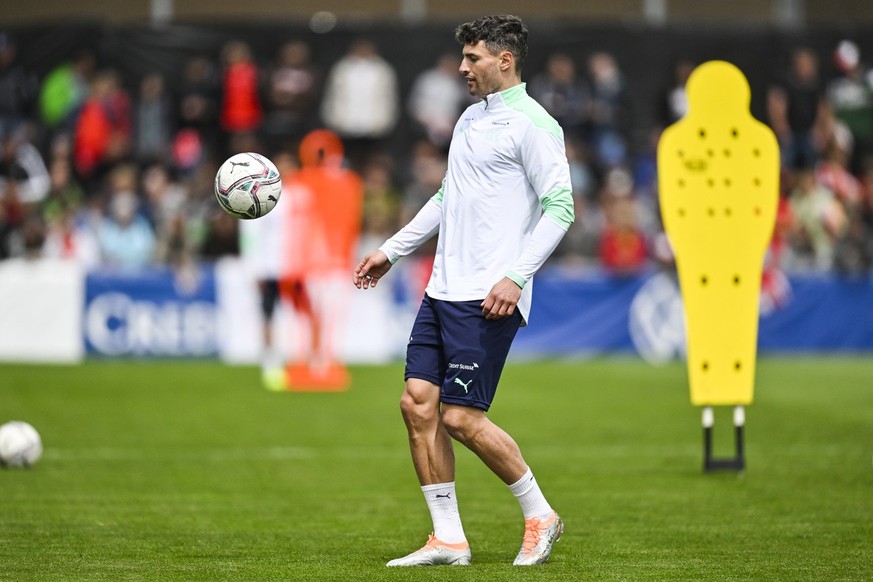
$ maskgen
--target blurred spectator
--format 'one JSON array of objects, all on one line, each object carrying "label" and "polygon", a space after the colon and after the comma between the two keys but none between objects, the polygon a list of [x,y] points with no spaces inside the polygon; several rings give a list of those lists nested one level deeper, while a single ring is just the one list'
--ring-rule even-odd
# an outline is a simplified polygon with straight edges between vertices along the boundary
[{"label": "blurred spectator", "polygon": [[[658,184],[657,149],[660,138],[661,128],[654,128],[646,135],[646,139],[640,139],[631,161],[630,169],[634,185],[634,189],[641,207],[641,224],[647,232],[651,232],[653,222],[660,222],[658,203]],[[656,214],[658,218],[653,218]]]},{"label": "blurred spectator", "polygon": [[244,152],[261,152],[266,151],[263,142],[260,140],[258,135],[252,132],[242,132],[231,135],[228,144],[229,151],[233,153]]},{"label": "blurred spectator", "polygon": [[72,167],[68,157],[58,156],[52,160],[49,171],[50,188],[47,195],[40,204],[40,212],[47,224],[60,220],[62,216],[68,212],[75,214],[84,206],[86,199],[85,192],[73,175]]},{"label": "blurred spectator", "polygon": [[40,205],[40,212],[46,227],[46,237],[43,247],[43,257],[76,261],[87,269],[99,266],[101,258],[99,245],[85,208],[86,200],[85,192],[75,179],[70,160],[68,156],[59,155],[52,158],[49,171],[51,184],[50,192]]},{"label": "blurred spectator", "polygon": [[599,264],[599,241],[603,226],[604,219],[602,210],[600,206],[574,194],[574,210],[575,220],[553,253],[555,260],[565,267],[582,268]]},{"label": "blurred spectator", "polygon": [[263,115],[260,92],[260,71],[253,58],[252,52],[248,44],[238,40],[227,42],[221,52],[224,66],[221,89],[221,103],[220,120],[222,129],[231,135],[239,133],[258,131]]},{"label": "blurred spectator", "polygon": [[4,183],[0,192],[0,258],[4,259],[24,256],[24,246],[22,238],[22,228],[28,217],[28,209],[21,201],[18,194],[18,181],[11,180]]},{"label": "blurred spectator", "polygon": [[42,255],[42,250],[45,239],[45,226],[39,214],[28,210],[25,213],[19,230],[13,239],[12,252],[13,256],[28,259],[39,259]]},{"label": "blurred spectator", "polygon": [[596,194],[596,179],[592,170],[591,165],[588,159],[588,153],[583,142],[572,137],[566,138],[566,150],[568,162],[570,169],[571,185],[575,196],[586,199],[593,200]]},{"label": "blurred spectator", "polygon": [[218,114],[216,106],[219,96],[219,86],[214,66],[205,56],[194,56],[187,61],[184,68],[182,80],[178,89],[178,107],[177,116],[181,127],[192,128],[202,132],[207,130],[216,123]]},{"label": "blurred spectator", "polygon": [[12,255],[11,250],[11,241],[14,237],[16,231],[19,227],[23,218],[23,208],[17,198],[17,193],[15,189],[15,183],[11,183],[6,185],[0,193],[0,260],[7,259]]},{"label": "blurred spectator", "polygon": [[34,204],[44,199],[50,188],[50,179],[44,160],[38,149],[29,140],[29,125],[22,124],[16,127],[6,126],[6,131],[0,130],[0,196],[10,182],[16,182],[16,195],[22,204]]},{"label": "blurred spectator", "polygon": [[141,177],[142,189],[146,206],[156,238],[155,262],[175,266],[183,265],[190,261],[195,246],[189,239],[187,225],[187,207],[188,197],[187,190],[172,178],[167,167],[162,164],[153,164],[144,170]]},{"label": "blurred spectator", "polygon": [[592,55],[589,60],[589,69],[592,85],[591,131],[590,141],[597,164],[605,171],[623,164],[628,158],[628,134],[630,123],[629,96],[626,81],[614,57],[607,52],[599,52]]},{"label": "blurred spectator", "polygon": [[186,176],[182,182],[187,193],[187,200],[185,206],[186,231],[195,257],[199,257],[201,249],[207,238],[210,228],[210,223],[214,214],[218,210],[214,192],[214,179],[219,162],[215,160],[207,160],[192,173]]},{"label": "blurred spectator", "polygon": [[816,167],[816,180],[820,185],[834,193],[837,199],[848,209],[856,209],[860,207],[862,200],[862,191],[861,182],[847,169],[848,157],[844,149],[837,140],[832,139],[826,147],[822,160]]},{"label": "blurred spectator", "polygon": [[766,315],[786,304],[791,295],[791,286],[783,267],[786,262],[783,258],[788,250],[794,227],[794,219],[789,201],[785,197],[780,197],[777,210],[773,233],[764,257],[759,304],[761,314]]},{"label": "blurred spectator", "polygon": [[74,162],[77,173],[92,186],[104,175],[111,165],[125,159],[130,150],[131,128],[131,105],[130,98],[121,86],[117,74],[112,71],[103,71],[95,76],[92,82],[89,96],[83,106],[76,125],[74,139]]},{"label": "blurred spectator", "polygon": [[687,81],[695,66],[694,62],[687,59],[679,59],[674,66],[672,83],[662,95],[660,116],[662,124],[665,127],[670,125],[680,120],[687,113],[688,105],[686,90]]},{"label": "blurred spectator", "polygon": [[184,66],[183,77],[178,90],[178,96],[176,118],[179,129],[173,141],[173,159],[176,167],[185,172],[192,172],[211,153],[216,153],[219,134],[217,130],[219,87],[214,65],[206,58],[199,55],[189,59]]},{"label": "blurred spectator", "polygon": [[98,238],[102,259],[104,265],[125,270],[134,270],[144,267],[152,262],[155,243],[155,238],[152,228],[146,219],[140,212],[140,202],[135,191],[137,183],[136,171],[133,165],[125,164],[114,168],[109,176],[109,197],[107,203],[107,212],[99,225]]},{"label": "blurred spectator", "polygon": [[194,259],[189,242],[186,220],[184,214],[176,214],[171,216],[163,226],[162,230],[157,233],[155,248],[155,263],[169,266],[178,269],[187,269],[191,267]]},{"label": "blurred spectator", "polygon": [[172,137],[174,132],[173,105],[171,97],[167,92],[164,77],[159,73],[149,73],[141,80],[138,98],[136,102],[134,115],[135,123],[135,135],[134,152],[140,164],[169,161]]},{"label": "blurred spectator", "polygon": [[592,105],[591,89],[587,81],[578,75],[574,61],[566,53],[554,53],[548,57],[545,71],[533,77],[529,87],[530,93],[560,124],[567,137],[580,138],[584,136],[589,122]]},{"label": "blurred spectator", "polygon": [[566,267],[579,268],[594,264],[598,259],[600,234],[603,230],[603,210],[598,200],[598,187],[596,178],[587,157],[587,151],[583,142],[571,136],[566,139],[567,161],[570,166],[570,183],[573,189],[573,210],[576,217],[553,254],[554,258]]},{"label": "blurred spectator", "polygon": [[459,58],[454,54],[447,53],[440,56],[434,66],[421,72],[415,79],[408,100],[408,110],[413,120],[421,129],[429,141],[442,149],[447,150],[455,126],[462,111],[472,100],[459,73]]},{"label": "blurred spectator", "polygon": [[596,180],[585,155],[584,145],[579,141],[571,137],[566,140],[566,149],[570,172],[571,184],[573,191],[575,219],[553,254],[565,265],[581,266],[592,262],[597,258],[599,237],[603,227],[603,215],[602,210],[596,198],[597,192]]},{"label": "blurred spectator", "polygon": [[73,208],[66,208],[46,221],[46,235],[42,253],[43,257],[74,261],[88,269],[99,267],[101,261],[100,248],[96,235],[90,228],[88,223]]},{"label": "blurred spectator", "polygon": [[868,273],[873,267],[873,239],[868,232],[867,227],[860,213],[851,213],[848,218],[848,223],[846,229],[836,242],[834,249],[834,266],[836,271],[848,275],[857,275]]},{"label": "blurred spectator", "polygon": [[404,224],[409,222],[432,196],[438,191],[441,186],[447,170],[447,157],[436,144],[426,139],[420,139],[413,144],[409,166],[410,173],[406,178],[406,184],[403,193],[398,223]]},{"label": "blurred spectator", "polygon": [[362,236],[385,239],[395,231],[399,214],[401,196],[393,183],[389,167],[383,162],[375,161],[367,164],[362,175],[364,186],[363,221]]},{"label": "blurred spectator", "polygon": [[397,76],[393,67],[379,55],[376,45],[368,39],[358,39],[352,43],[346,55],[335,63],[328,74],[321,110],[322,117],[327,126],[342,138],[346,147],[346,156],[352,167],[359,171],[371,156],[381,153],[399,117],[399,101]]},{"label": "blurred spectator", "polygon": [[71,60],[62,63],[50,71],[42,81],[39,97],[41,118],[46,127],[53,131],[71,132],[74,126],[75,118],[89,94],[89,84],[94,71],[96,61],[93,53],[87,50],[79,50]]},{"label": "blurred spectator", "polygon": [[868,157],[863,160],[860,175],[857,182],[859,189],[859,202],[848,207],[848,223],[845,233],[838,241],[835,248],[835,267],[839,272],[850,274],[869,273],[873,267],[873,158]]},{"label": "blurred spectator", "polygon": [[792,169],[811,165],[817,162],[820,148],[819,143],[825,121],[825,102],[818,69],[818,58],[809,48],[798,48],[792,53],[790,68],[784,78],[779,80],[768,92],[767,103],[770,124],[779,141],[783,166]]},{"label": "blurred spectator", "polygon": [[235,256],[239,254],[239,243],[238,239],[239,227],[239,220],[216,208],[207,218],[206,230],[204,239],[200,249],[200,257],[207,261],[215,261],[226,256]]},{"label": "blurred spectator", "polygon": [[639,225],[636,201],[633,195],[633,184],[630,176],[624,169],[613,169],[608,175],[603,193],[601,195],[604,209],[605,223],[599,242],[599,254],[602,265],[610,272],[621,275],[634,274],[646,265],[648,253],[645,235]]},{"label": "blurred spectator", "polygon": [[39,87],[37,78],[23,67],[16,62],[17,52],[17,45],[9,33],[0,31],[0,132],[4,133],[15,129],[29,119],[38,94]]},{"label": "blurred spectator", "polygon": [[866,223],[871,236],[873,236],[873,158],[867,158],[862,166],[861,172],[859,176],[859,181],[861,188],[861,202],[860,212]]},{"label": "blurred spectator", "polygon": [[187,192],[185,188],[173,179],[167,166],[158,162],[147,167],[142,173],[141,179],[142,191],[146,202],[148,218],[158,232],[177,214],[184,214],[187,200]]},{"label": "blurred spectator", "polygon": [[828,103],[837,119],[844,123],[852,135],[854,145],[850,168],[855,173],[860,171],[863,159],[873,154],[873,72],[863,67],[860,58],[860,52],[854,41],[842,40],[834,52],[834,62],[840,75],[828,84],[826,94]]},{"label": "blurred spectator", "polygon": [[198,168],[207,158],[209,154],[209,150],[214,150],[215,141],[205,142],[198,131],[192,128],[183,128],[178,131],[173,139],[171,154],[172,163],[175,169],[184,175],[189,175],[196,172]]},{"label": "blurred spectator", "polygon": [[[444,151],[428,139],[422,138],[413,143],[411,158],[409,164],[409,174],[406,178],[399,210],[397,224],[404,224],[409,222],[435,193],[440,189],[447,170],[447,157]],[[404,275],[398,283],[394,290],[400,300],[404,298],[417,305],[423,293],[431,273],[437,237],[433,237],[417,249],[413,253],[404,264]],[[369,244],[365,241],[362,246]]]},{"label": "blurred spectator", "polygon": [[841,237],[845,227],[846,217],[842,206],[831,191],[823,187],[816,182],[813,168],[801,167],[796,171],[796,184],[790,194],[791,211],[794,218],[794,229],[791,239],[792,256],[787,258],[787,268],[792,269],[812,269],[824,272],[832,267],[835,241]]},{"label": "blurred spectator", "polygon": [[297,143],[314,125],[319,95],[320,81],[317,69],[312,65],[309,45],[302,41],[291,41],[281,47],[274,67],[269,76],[267,90],[268,105],[267,120],[264,126],[264,134],[271,149],[275,149],[290,142]]}]

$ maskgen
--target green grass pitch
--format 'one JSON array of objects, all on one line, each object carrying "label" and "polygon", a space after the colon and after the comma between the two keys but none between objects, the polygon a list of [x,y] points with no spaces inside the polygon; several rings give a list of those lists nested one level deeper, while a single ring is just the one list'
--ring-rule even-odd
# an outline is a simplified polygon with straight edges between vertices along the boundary
[{"label": "green grass pitch", "polygon": [[[92,362],[79,366],[0,365],[0,421],[19,419],[31,422],[43,436],[45,455],[33,469],[0,471],[0,579],[7,580],[737,580],[870,580],[873,572],[873,358],[764,358],[759,361],[755,403],[747,409],[747,472],[703,474],[700,410],[690,406],[683,364],[652,367],[631,358],[508,364],[490,417],[516,437],[548,498],[564,517],[567,528],[548,565],[528,570],[510,566],[522,538],[522,513],[507,488],[468,451],[457,448],[457,487],[465,529],[474,552],[471,568],[386,569],[384,562],[422,546],[430,529],[430,519],[412,469],[397,403],[402,386],[402,366],[353,367],[353,388],[346,393],[271,393],[261,388],[255,367],[226,367],[213,362]],[[734,445],[729,409],[716,411],[716,454],[727,457]]]}]

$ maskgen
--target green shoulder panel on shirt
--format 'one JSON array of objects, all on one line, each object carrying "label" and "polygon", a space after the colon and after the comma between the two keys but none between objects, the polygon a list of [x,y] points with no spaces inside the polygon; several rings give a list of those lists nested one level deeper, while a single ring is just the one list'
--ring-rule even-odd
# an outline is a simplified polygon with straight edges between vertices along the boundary
[{"label": "green shoulder panel on shirt", "polygon": [[444,194],[445,180],[439,189],[431,198],[432,201],[441,206],[443,200]]},{"label": "green shoulder panel on shirt", "polygon": [[559,139],[563,139],[562,130],[557,121],[535,100],[528,95],[526,91],[526,84],[522,83],[502,92],[505,105],[523,114],[530,119],[534,126],[548,131]]}]

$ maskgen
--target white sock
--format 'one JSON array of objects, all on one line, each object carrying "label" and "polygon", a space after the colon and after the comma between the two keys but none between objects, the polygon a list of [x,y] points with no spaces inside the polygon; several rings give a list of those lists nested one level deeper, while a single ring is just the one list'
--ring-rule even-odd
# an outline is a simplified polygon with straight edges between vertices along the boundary
[{"label": "white sock", "polygon": [[264,348],[261,358],[261,366],[263,371],[269,371],[283,367],[283,359],[280,350],[274,347],[269,346]]},{"label": "white sock", "polygon": [[422,486],[421,488],[431,514],[434,531],[433,535],[439,540],[448,543],[457,543],[466,541],[459,513],[454,482],[445,483]]},{"label": "white sock", "polygon": [[525,520],[535,517],[542,519],[548,518],[553,512],[553,510],[545,498],[529,467],[527,472],[516,482],[508,486],[518,500],[521,506]]}]

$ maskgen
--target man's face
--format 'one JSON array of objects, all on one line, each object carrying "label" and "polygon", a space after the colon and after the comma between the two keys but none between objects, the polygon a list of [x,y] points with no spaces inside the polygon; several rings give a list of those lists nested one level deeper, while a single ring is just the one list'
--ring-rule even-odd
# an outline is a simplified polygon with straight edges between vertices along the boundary
[{"label": "man's face", "polygon": [[464,45],[463,56],[459,71],[466,80],[470,94],[475,96],[482,97],[500,90],[503,79],[500,71],[501,57],[502,53],[492,54],[485,45],[483,40],[474,45]]}]

